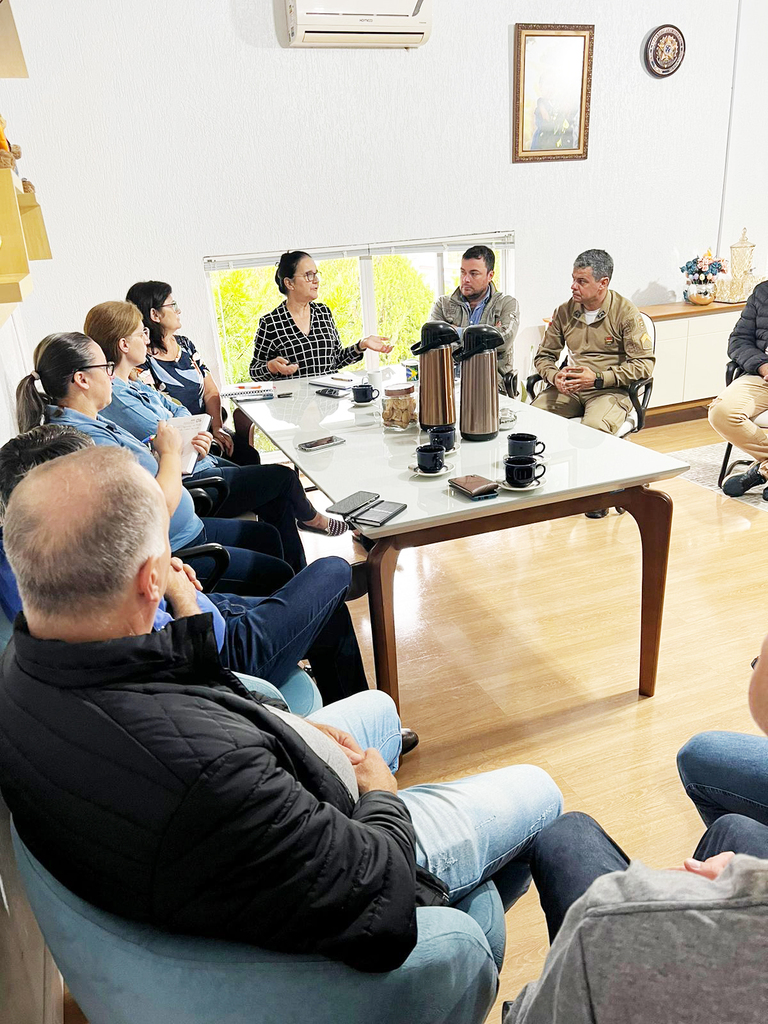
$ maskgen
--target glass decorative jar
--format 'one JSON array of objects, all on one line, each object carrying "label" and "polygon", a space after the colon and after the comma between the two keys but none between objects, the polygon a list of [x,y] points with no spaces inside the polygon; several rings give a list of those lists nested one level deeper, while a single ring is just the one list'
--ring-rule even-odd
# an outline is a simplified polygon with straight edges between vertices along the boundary
[{"label": "glass decorative jar", "polygon": [[404,430],[417,420],[416,407],[415,388],[413,384],[390,385],[385,390],[382,405],[382,423],[385,428]]},{"label": "glass decorative jar", "polygon": [[686,274],[686,286],[683,294],[684,300],[692,304],[699,305],[706,305],[714,301],[715,295],[715,276],[703,273],[691,275]]}]

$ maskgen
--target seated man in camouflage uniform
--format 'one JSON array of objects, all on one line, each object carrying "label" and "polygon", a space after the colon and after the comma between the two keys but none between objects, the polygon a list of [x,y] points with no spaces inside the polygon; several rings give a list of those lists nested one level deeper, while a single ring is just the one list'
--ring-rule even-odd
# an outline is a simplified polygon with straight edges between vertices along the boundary
[{"label": "seated man in camouflage uniform", "polygon": [[[535,370],[549,385],[534,401],[534,406],[568,418],[583,417],[584,424],[609,433],[618,433],[632,408],[627,388],[630,382],[652,376],[655,359],[652,342],[640,313],[633,303],[608,287],[613,273],[613,260],[604,250],[591,249],[581,253],[574,262],[570,300],[556,309],[534,361]],[[559,367],[564,348],[567,356],[566,366]],[[608,512],[604,509],[601,514],[589,513],[590,517],[600,518]]]}]

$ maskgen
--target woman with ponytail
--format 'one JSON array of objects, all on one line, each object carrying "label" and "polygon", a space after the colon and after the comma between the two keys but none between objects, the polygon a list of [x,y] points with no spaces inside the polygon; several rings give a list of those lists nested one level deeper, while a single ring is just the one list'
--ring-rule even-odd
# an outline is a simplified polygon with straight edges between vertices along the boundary
[{"label": "woman with ponytail", "polygon": [[138,462],[157,479],[165,497],[170,517],[170,543],[173,550],[209,542],[220,542],[230,552],[230,564],[221,584],[223,591],[265,596],[285,584],[294,574],[282,557],[282,545],[278,534],[272,525],[238,520],[200,519],[195,513],[192,498],[181,482],[181,437],[170,421],[159,421],[151,450],[137,438],[99,414],[111,401],[114,364],[91,338],[79,332],[51,334],[40,342],[34,353],[34,370],[19,383],[16,394],[17,418],[20,432],[24,432],[45,422],[70,425],[89,435],[97,445],[120,446],[131,450]]}]

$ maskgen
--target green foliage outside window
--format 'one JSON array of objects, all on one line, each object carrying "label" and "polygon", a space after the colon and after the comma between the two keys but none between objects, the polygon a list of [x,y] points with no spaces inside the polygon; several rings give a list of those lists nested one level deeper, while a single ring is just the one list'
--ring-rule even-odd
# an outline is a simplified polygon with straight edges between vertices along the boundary
[{"label": "green foliage outside window", "polygon": [[[259,319],[283,300],[274,282],[274,266],[215,272],[211,277],[219,338],[228,382],[246,381]],[[432,289],[405,255],[374,256],[373,266],[377,313],[376,333],[390,337],[395,347],[392,353],[381,358],[384,364],[396,363],[410,356],[410,347],[418,340],[422,324],[427,320],[435,297]],[[343,345],[351,345],[362,337],[362,322],[358,265],[356,258],[321,261],[318,266],[321,277],[319,300],[330,306]]]}]

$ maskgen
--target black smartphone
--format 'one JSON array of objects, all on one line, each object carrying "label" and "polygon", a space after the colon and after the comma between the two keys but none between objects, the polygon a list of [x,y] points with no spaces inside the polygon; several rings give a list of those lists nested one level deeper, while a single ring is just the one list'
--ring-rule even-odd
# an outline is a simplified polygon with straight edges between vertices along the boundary
[{"label": "black smartphone", "polygon": [[334,504],[328,507],[325,511],[344,517],[354,512],[375,501],[380,496],[374,492],[358,491]]},{"label": "black smartphone", "polygon": [[379,501],[356,516],[349,517],[357,524],[377,527],[383,525],[390,520],[403,511],[408,506],[402,503],[387,501]]}]

